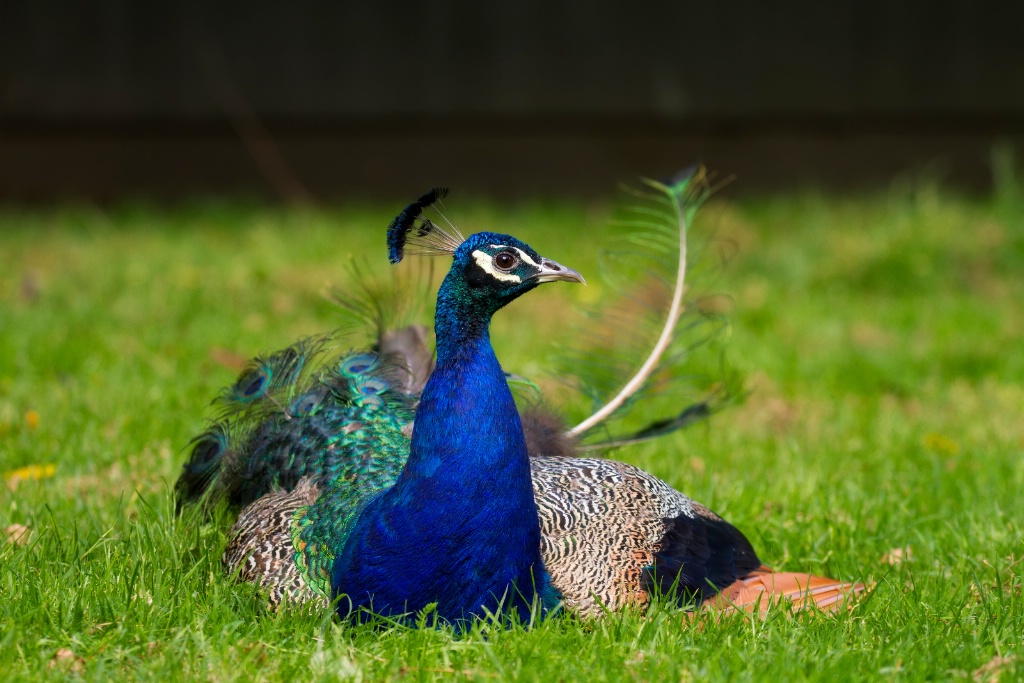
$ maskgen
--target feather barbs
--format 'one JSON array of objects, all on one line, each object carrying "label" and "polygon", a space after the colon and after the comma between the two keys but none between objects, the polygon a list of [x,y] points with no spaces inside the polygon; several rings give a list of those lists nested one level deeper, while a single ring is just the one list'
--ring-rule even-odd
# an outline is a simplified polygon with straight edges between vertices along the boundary
[{"label": "feather barbs", "polygon": [[406,252],[418,255],[451,255],[466,240],[456,226],[435,207],[448,227],[442,226],[423,216],[423,212],[441,201],[449,193],[447,188],[438,187],[432,189],[406,207],[389,225],[387,237],[389,261],[393,264],[400,263]]},{"label": "feather barbs", "polygon": [[183,503],[199,501],[203,496],[210,484],[218,475],[226,460],[231,458],[230,437],[227,425],[214,423],[205,431],[193,439],[190,445],[190,456],[176,485],[176,508],[180,510]]}]

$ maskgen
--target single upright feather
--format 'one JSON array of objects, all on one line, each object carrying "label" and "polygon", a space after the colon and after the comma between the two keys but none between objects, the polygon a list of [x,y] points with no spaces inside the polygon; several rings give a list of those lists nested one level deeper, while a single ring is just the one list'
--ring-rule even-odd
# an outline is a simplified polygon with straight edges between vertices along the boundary
[{"label": "single upright feather", "polygon": [[675,213],[679,231],[677,272],[671,300],[662,330],[650,354],[637,371],[635,375],[628,380],[621,390],[596,412],[568,432],[572,435],[580,435],[598,424],[617,410],[644,385],[654,371],[672,340],[673,334],[683,310],[683,300],[687,255],[686,244],[688,217],[696,213],[698,202],[686,203],[683,197],[690,192],[697,181],[694,177],[695,169],[670,187],[654,181],[647,181],[648,185],[660,191],[669,205],[668,210]]},{"label": "single upright feather", "polygon": [[[602,271],[610,292],[590,314],[585,324],[572,331],[572,342],[557,365],[556,376],[590,396],[595,412],[567,432],[570,436],[582,440],[581,450],[600,450],[649,440],[703,420],[741,394],[739,379],[719,355],[716,375],[694,375],[693,356],[696,349],[710,346],[727,329],[724,317],[700,309],[687,276],[690,257],[688,233],[701,206],[712,193],[707,172],[701,167],[691,167],[664,181],[644,180],[641,188],[624,188],[628,199],[618,212],[614,223],[619,229],[620,246],[603,252]],[[627,434],[610,434],[610,425],[626,416],[640,401],[650,413],[655,406],[647,399],[657,392],[672,399],[659,402],[672,411]]]}]

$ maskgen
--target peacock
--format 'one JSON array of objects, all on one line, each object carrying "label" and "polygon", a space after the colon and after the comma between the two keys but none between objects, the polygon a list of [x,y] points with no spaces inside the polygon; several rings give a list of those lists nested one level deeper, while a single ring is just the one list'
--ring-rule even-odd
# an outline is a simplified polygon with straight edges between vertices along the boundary
[{"label": "peacock", "polygon": [[[452,624],[498,612],[523,621],[564,610],[588,618],[630,606],[643,607],[659,594],[687,605],[729,608],[783,595],[797,604],[833,608],[864,586],[805,574],[772,572],[739,529],[637,466],[598,457],[583,457],[578,436],[593,425],[568,432],[543,411],[520,412],[490,341],[491,316],[524,294],[548,282],[586,283],[580,273],[547,257],[512,235],[484,231],[465,237],[449,221],[445,226],[425,216],[446,194],[435,188],[406,207],[387,228],[389,262],[399,264],[407,253],[446,256],[452,263],[437,293],[435,318],[436,360],[427,347],[425,329],[414,326],[382,331],[373,348],[341,351],[337,333],[306,338],[282,350],[254,359],[216,400],[217,416],[195,441],[176,487],[178,504],[223,500],[239,513],[223,558],[228,573],[265,589],[274,608],[285,602],[321,601],[342,615],[407,617],[430,607]],[[692,173],[670,184],[652,183],[685,223],[696,178]],[[644,439],[687,423],[696,411],[691,406],[676,418],[635,435]]]}]

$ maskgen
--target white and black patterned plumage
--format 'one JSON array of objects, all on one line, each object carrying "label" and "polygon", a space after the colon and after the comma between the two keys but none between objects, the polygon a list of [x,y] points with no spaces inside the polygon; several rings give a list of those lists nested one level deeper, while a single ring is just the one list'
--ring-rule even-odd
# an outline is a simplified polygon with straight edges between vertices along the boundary
[{"label": "white and black patterned plumage", "polygon": [[[531,474],[542,534],[541,554],[554,586],[562,596],[564,609],[586,617],[599,617],[607,610],[645,606],[657,595],[675,591],[680,601],[700,603],[715,597],[718,592],[766,571],[748,541],[735,527],[656,477],[633,465],[609,460],[559,456],[532,456]],[[317,499],[320,491],[310,480],[303,480],[294,490],[270,493],[241,510],[223,559],[227,569],[241,579],[266,588],[272,608],[286,602],[317,600],[326,605],[326,597],[308,586],[296,566],[293,527],[297,513]],[[832,582],[829,595],[856,587]]]},{"label": "white and black patterned plumage", "polygon": [[270,604],[275,609],[284,601],[297,603],[317,599],[317,595],[302,578],[295,561],[295,551],[292,540],[292,525],[296,512],[316,501],[320,491],[311,478],[305,478],[291,491],[278,490],[265,495],[244,508],[233,526],[230,539],[222,558],[228,572],[240,580],[261,586],[267,590]]},{"label": "white and black patterned plumage", "polygon": [[598,616],[605,608],[614,610],[630,605],[647,605],[655,592],[668,592],[674,583],[681,599],[699,601],[762,565],[746,538],[738,531],[661,480],[632,465],[608,460],[543,456],[531,458],[531,471],[542,531],[542,554],[555,586],[561,592],[566,607],[585,616]]}]

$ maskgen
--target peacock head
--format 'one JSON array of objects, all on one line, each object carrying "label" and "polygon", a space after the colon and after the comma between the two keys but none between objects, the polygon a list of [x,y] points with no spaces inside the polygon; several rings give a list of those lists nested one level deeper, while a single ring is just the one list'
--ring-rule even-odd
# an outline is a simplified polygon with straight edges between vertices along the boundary
[{"label": "peacock head", "polygon": [[584,278],[576,271],[542,256],[527,244],[510,235],[482,231],[465,239],[451,223],[445,228],[422,216],[422,212],[448,194],[445,189],[434,189],[410,205],[392,222],[388,232],[389,258],[393,264],[401,261],[407,248],[411,247],[415,253],[432,255],[451,254],[453,263],[439,294],[439,302],[462,302],[487,317],[516,298],[545,282],[562,281],[585,283]]},{"label": "peacock head", "polygon": [[455,250],[453,264],[449,276],[452,281],[458,281],[466,285],[460,289],[482,304],[487,301],[497,305],[495,310],[544,282],[565,281],[585,283],[584,278],[576,271],[542,256],[525,243],[510,235],[482,232],[470,236]]}]

